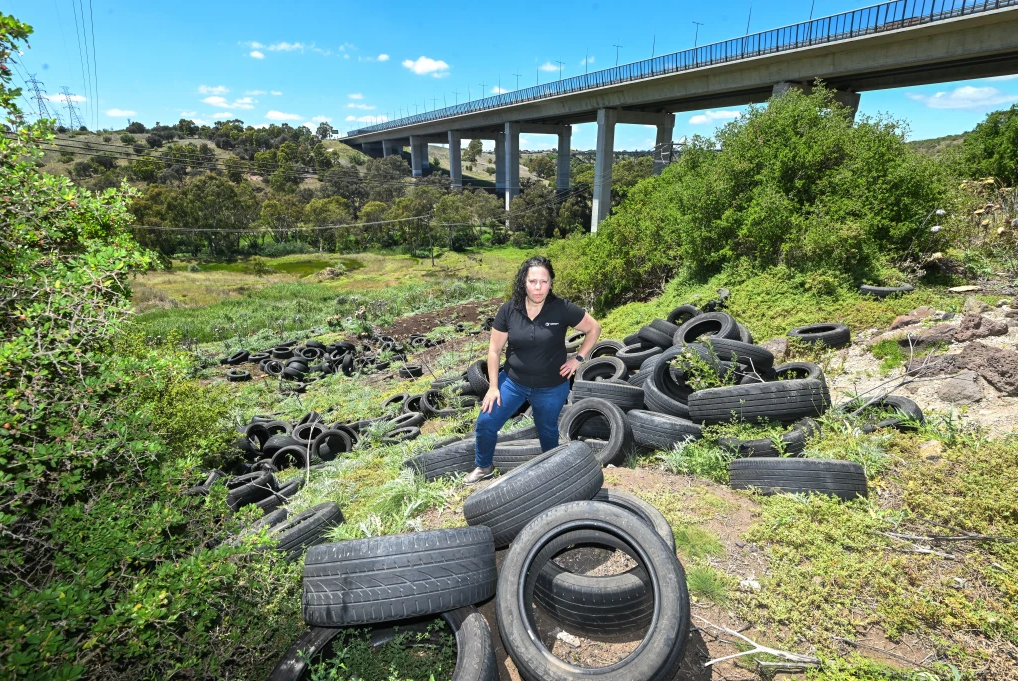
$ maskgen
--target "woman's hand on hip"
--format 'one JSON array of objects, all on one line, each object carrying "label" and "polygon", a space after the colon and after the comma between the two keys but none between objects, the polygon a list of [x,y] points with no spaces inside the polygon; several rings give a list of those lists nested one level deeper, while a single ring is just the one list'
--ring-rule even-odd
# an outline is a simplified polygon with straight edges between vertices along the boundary
[{"label": "woman's hand on hip", "polygon": [[481,410],[482,412],[491,413],[496,403],[501,406],[500,392],[498,387],[492,385],[487,392],[482,401]]},{"label": "woman's hand on hip", "polygon": [[567,378],[572,377],[580,365],[580,362],[574,358],[569,358],[560,368],[560,375]]}]

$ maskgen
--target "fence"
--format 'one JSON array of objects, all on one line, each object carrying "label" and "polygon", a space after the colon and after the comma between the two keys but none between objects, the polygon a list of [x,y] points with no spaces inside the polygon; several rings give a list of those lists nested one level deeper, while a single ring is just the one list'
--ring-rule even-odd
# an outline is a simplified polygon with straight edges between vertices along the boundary
[{"label": "fence", "polygon": [[383,131],[460,115],[494,109],[557,96],[786,51],[828,43],[1010,7],[1018,7],[1018,0],[897,0],[885,3],[745,36],[540,85],[377,124],[348,132],[347,136]]}]

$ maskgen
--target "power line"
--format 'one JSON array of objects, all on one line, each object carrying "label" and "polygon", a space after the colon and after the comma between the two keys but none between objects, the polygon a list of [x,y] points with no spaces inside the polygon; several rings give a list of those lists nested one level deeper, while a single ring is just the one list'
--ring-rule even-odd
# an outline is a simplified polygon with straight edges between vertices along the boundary
[{"label": "power line", "polygon": [[91,91],[89,85],[91,77],[86,80],[86,69],[87,59],[82,54],[82,29],[78,17],[78,9],[75,3],[77,0],[70,0],[75,20],[75,25],[76,37],[79,49],[79,64],[81,67],[82,83],[85,91],[86,103],[86,116],[88,116],[92,102]]},{"label": "power line", "polygon": [[89,0],[89,18],[91,27],[92,41],[92,52],[93,74],[95,85],[94,93],[95,101],[95,129],[99,130],[98,93],[98,74],[96,60],[96,56],[94,26],[94,16],[92,6],[92,0]]}]

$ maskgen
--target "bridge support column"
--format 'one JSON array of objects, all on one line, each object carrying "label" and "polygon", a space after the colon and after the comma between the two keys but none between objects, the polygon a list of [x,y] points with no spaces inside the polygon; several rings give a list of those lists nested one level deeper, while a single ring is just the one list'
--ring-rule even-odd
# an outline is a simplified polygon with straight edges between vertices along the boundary
[{"label": "bridge support column", "polygon": [[505,136],[504,132],[498,132],[495,136],[495,147],[494,151],[495,159],[495,185],[497,194],[504,194],[506,186],[505,140]]},{"label": "bridge support column", "polygon": [[427,152],[427,144],[415,136],[411,136],[410,141],[412,177],[422,177],[425,169],[425,159]]},{"label": "bridge support column", "polygon": [[610,214],[611,202],[612,170],[613,159],[615,126],[618,118],[618,109],[598,109],[597,114],[597,134],[591,232],[596,233],[599,223]]},{"label": "bridge support column", "polygon": [[[857,112],[861,97],[859,93],[853,92],[846,90],[836,90],[834,96],[835,100],[849,109],[853,120]],[[779,96],[791,89],[796,89],[808,95],[812,90],[812,85],[808,83],[791,82],[785,81],[774,85],[772,91],[773,95]]]},{"label": "bridge support column", "polygon": [[665,120],[657,125],[657,131],[655,145],[653,174],[660,175],[664,168],[671,161],[672,146],[675,118],[674,114],[665,114]]},{"label": "bridge support column", "polygon": [[369,143],[365,143],[361,145],[362,152],[372,158],[381,158],[383,154],[383,147],[382,143],[374,142]]},{"label": "bridge support column", "polygon": [[461,133],[458,131],[448,131],[449,149],[449,167],[451,182],[451,186],[457,188],[462,186],[461,139]]},{"label": "bridge support column", "polygon": [[383,158],[386,157],[399,154],[399,149],[396,145],[394,140],[382,140],[382,146]]},{"label": "bridge support column", "polygon": [[520,122],[507,122],[505,126],[505,179],[506,183],[505,204],[507,210],[509,209],[512,199],[520,193],[520,177],[519,173],[520,155],[519,139],[520,135]]},{"label": "bridge support column", "polygon": [[566,125],[558,135],[557,164],[556,189],[560,194],[568,191],[570,183],[571,163],[570,165],[571,141],[571,126]]}]

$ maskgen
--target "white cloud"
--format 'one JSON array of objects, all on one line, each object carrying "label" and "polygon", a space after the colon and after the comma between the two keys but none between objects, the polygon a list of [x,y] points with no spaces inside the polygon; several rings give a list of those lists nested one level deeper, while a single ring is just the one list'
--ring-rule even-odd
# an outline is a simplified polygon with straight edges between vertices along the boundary
[{"label": "white cloud", "polygon": [[387,53],[382,53],[377,56],[377,60],[380,62],[384,62],[389,61],[390,57]]},{"label": "white cloud", "polygon": [[202,102],[218,108],[227,108],[252,109],[258,100],[248,97],[239,98],[232,102],[228,102],[225,97],[217,96],[211,96],[203,99]]},{"label": "white cloud", "polygon": [[987,78],[986,80],[991,81],[1008,81],[1018,79],[1018,74],[1012,74],[1010,75],[1006,75],[994,77]]},{"label": "white cloud", "polygon": [[261,124],[256,124],[252,126],[253,128],[258,129],[264,129],[269,128],[271,124],[265,123],[259,123]]},{"label": "white cloud", "polygon": [[201,101],[212,106],[221,107],[227,106],[227,101],[224,97],[218,96],[212,96],[202,99]]},{"label": "white cloud", "polygon": [[189,118],[193,117],[198,113],[195,111],[182,111],[180,115],[185,118]]},{"label": "white cloud", "polygon": [[211,124],[207,121],[202,119],[196,118],[192,118],[191,121],[196,124],[199,125],[209,125]]},{"label": "white cloud", "polygon": [[509,90],[499,87],[501,86],[496,86],[491,89],[491,94],[500,94],[509,92]]},{"label": "white cloud", "polygon": [[718,121],[732,120],[738,117],[739,113],[735,111],[727,111],[723,110],[719,111],[707,110],[705,113],[696,115],[690,118],[689,123],[695,125],[709,124]]},{"label": "white cloud", "polygon": [[595,56],[591,55],[580,61],[578,65],[583,66],[595,63]]},{"label": "white cloud", "polygon": [[261,51],[254,50],[249,53],[250,58],[251,57],[257,59],[264,59],[264,55]]},{"label": "white cloud", "polygon": [[344,54],[344,59],[350,59],[350,55],[348,54]]},{"label": "white cloud", "polygon": [[271,93],[270,94],[274,96],[281,96],[283,93],[281,91],[273,90],[269,92]]},{"label": "white cloud", "polygon": [[250,97],[245,97],[238,99],[228,106],[243,109],[253,109],[256,102],[258,101]]},{"label": "white cloud", "polygon": [[352,93],[347,95],[349,99],[358,100],[362,100],[364,97],[362,93]]},{"label": "white cloud", "polygon": [[962,86],[950,92],[938,92],[932,96],[919,93],[906,93],[907,98],[926,104],[929,108],[940,109],[984,109],[1018,101],[1018,96],[1004,93],[992,87],[984,87]]},{"label": "white cloud", "polygon": [[212,115],[212,119],[231,119],[235,116],[230,112],[219,112]]},{"label": "white cloud", "polygon": [[254,90],[251,90],[245,91],[246,96],[247,95],[263,95],[267,94],[267,92],[262,90],[256,90],[258,89]]},{"label": "white cloud", "polygon": [[345,121],[350,122],[355,122],[372,124],[377,123],[385,122],[389,120],[387,116],[383,115],[375,116],[367,116],[367,115],[358,117],[350,115],[345,118]]},{"label": "white cloud", "polygon": [[558,72],[560,67],[556,64],[554,64],[549,61],[539,66],[539,70],[547,72]]},{"label": "white cloud", "polygon": [[285,41],[281,41],[281,42],[270,44],[267,49],[271,51],[299,51],[304,52],[305,46],[302,42],[289,43]]},{"label": "white cloud", "polygon": [[132,116],[136,115],[136,112],[132,110],[124,110],[115,108],[104,111],[106,115],[114,117],[119,117]]},{"label": "white cloud", "polygon": [[352,102],[347,104],[347,108],[352,108],[364,110],[374,110],[376,107],[373,105],[369,105],[361,103],[354,103]]},{"label": "white cloud", "polygon": [[421,56],[416,60],[404,60],[401,65],[419,75],[430,75],[437,78],[443,77],[448,75],[449,64],[441,60],[435,60],[425,56]]},{"label": "white cloud", "polygon": [[[63,94],[54,94],[52,95],[45,95],[43,97],[49,101],[60,103],[62,104],[67,102],[66,101]],[[78,103],[87,101],[85,97],[78,95],[70,95],[70,101]]]},{"label": "white cloud", "polygon": [[214,86],[200,85],[198,89],[198,93],[209,95],[221,95],[229,92],[229,89],[224,86],[220,85]]},{"label": "white cloud", "polygon": [[265,45],[264,45],[259,42],[255,41],[253,41],[246,43],[246,44],[253,49],[261,49],[265,47]]},{"label": "white cloud", "polygon": [[331,117],[321,116],[314,116],[311,120],[315,122],[329,122],[333,119]]},{"label": "white cloud", "polygon": [[324,56],[331,56],[332,53],[331,50],[316,47],[313,44],[310,48],[311,50]]},{"label": "white cloud", "polygon": [[270,110],[265,116],[268,120],[277,121],[285,121],[298,120],[304,117],[298,114],[286,113],[274,110]]}]

